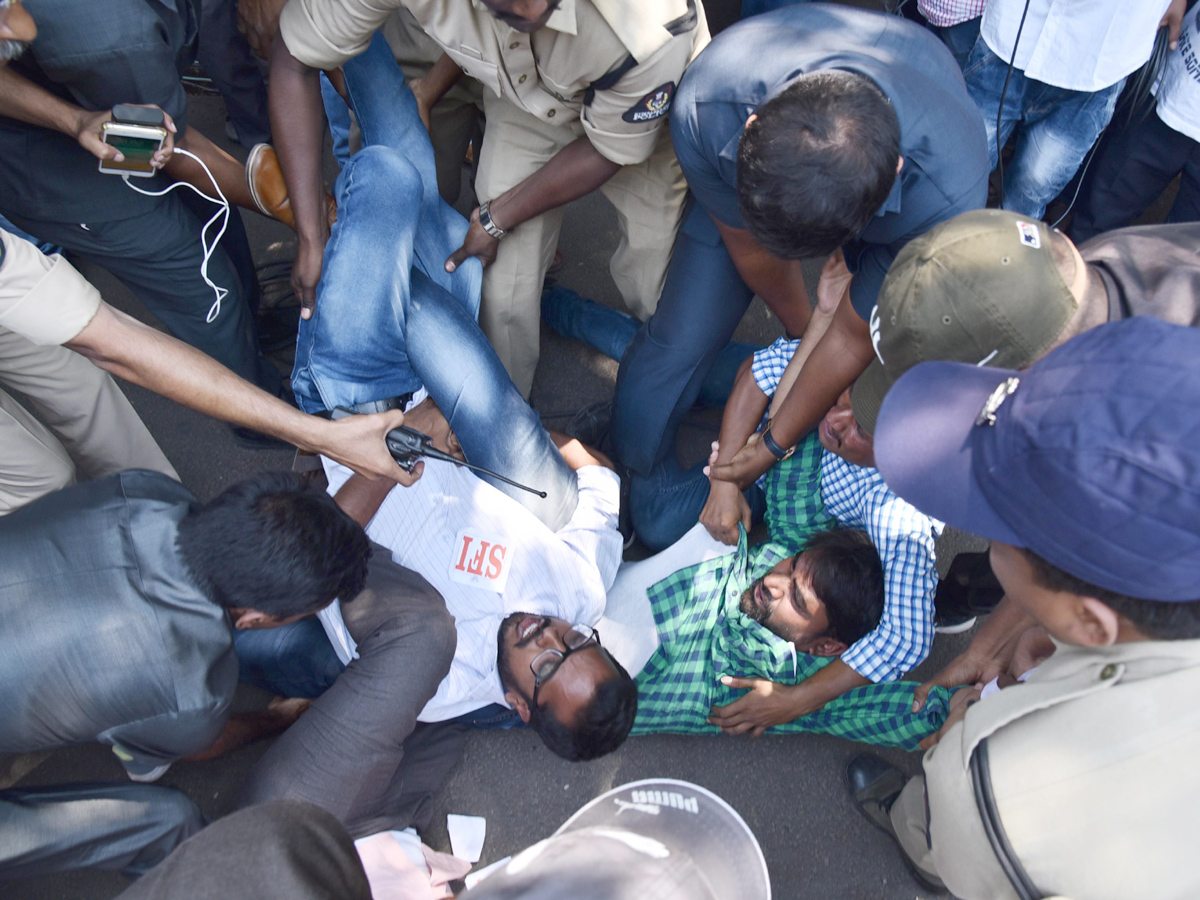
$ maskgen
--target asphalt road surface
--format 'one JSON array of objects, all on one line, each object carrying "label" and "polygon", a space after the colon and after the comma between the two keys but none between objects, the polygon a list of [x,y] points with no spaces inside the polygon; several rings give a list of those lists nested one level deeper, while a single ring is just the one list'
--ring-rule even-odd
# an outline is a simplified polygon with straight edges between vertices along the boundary
[{"label": "asphalt road surface", "polygon": [[[592,763],[572,764],[553,757],[530,731],[472,733],[464,756],[438,797],[433,825],[423,837],[434,849],[450,851],[444,816],[448,813],[478,815],[488,820],[481,867],[548,836],[580,805],[610,788],[639,778],[666,777],[693,781],[715,791],[740,812],[758,837],[767,861],[776,899],[843,898],[850,900],[910,900],[932,896],[914,883],[889,840],[855,812],[842,785],[845,763],[863,747],[827,736],[730,737],[648,736],[630,739],[618,752]],[[255,470],[290,467],[289,450],[247,451],[235,444],[226,426],[134,386],[123,386],[188,487],[204,499]],[[563,427],[570,413],[593,401],[611,397],[617,364],[584,346],[543,330],[541,361],[531,399],[550,427]],[[617,242],[616,214],[598,194],[573,203],[566,212],[560,247],[566,260],[558,280],[581,293],[620,309],[622,301],[608,273],[608,260]],[[268,744],[262,741],[216,761],[175,764],[161,783],[181,788],[212,818],[230,812],[242,781]],[[0,784],[13,784],[13,766],[34,767],[18,780],[21,785],[123,779],[123,771],[108,749],[92,744],[24,758],[0,757]],[[12,900],[113,897],[127,884],[120,874],[82,872],[3,884],[0,894]],[[258,261],[290,259],[295,247],[289,229],[255,214],[243,214]],[[680,456],[689,464],[702,457],[719,421],[717,412],[695,413],[683,426]],[[223,137],[223,103],[215,96],[197,96],[192,101],[192,123],[242,158],[245,152]],[[735,337],[765,344],[781,334],[778,323],[756,299]],[[104,271],[84,267],[112,304],[152,322],[130,293]],[[964,645],[969,635],[936,638],[932,657],[914,674],[933,674]],[[885,750],[882,754],[909,773],[919,770],[919,755]],[[261,707],[269,698],[244,686],[238,694],[238,709]],[[950,537],[939,548],[943,569],[962,540]],[[805,265],[810,294],[814,293],[820,260]],[[468,212],[474,197],[465,190],[458,207]]]}]

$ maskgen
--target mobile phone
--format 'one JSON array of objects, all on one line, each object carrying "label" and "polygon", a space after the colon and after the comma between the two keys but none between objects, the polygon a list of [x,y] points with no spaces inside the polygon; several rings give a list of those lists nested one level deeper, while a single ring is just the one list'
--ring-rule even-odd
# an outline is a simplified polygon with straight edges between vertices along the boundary
[{"label": "mobile phone", "polygon": [[112,109],[112,120],[119,123],[129,125],[164,126],[164,115],[161,109],[154,107],[141,106],[128,104],[116,104]]},{"label": "mobile phone", "polygon": [[166,128],[161,125],[128,124],[110,120],[101,125],[102,141],[117,148],[125,158],[119,162],[109,159],[99,161],[99,171],[103,173],[144,177],[152,177],[156,171],[152,165],[152,157],[162,146],[168,134]]}]

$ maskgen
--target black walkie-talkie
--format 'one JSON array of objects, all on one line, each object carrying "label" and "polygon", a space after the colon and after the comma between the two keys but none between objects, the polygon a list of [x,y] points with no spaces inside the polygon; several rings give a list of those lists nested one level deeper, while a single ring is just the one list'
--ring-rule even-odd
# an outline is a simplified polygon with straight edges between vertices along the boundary
[{"label": "black walkie-talkie", "polygon": [[[422,457],[450,462],[493,477],[513,486],[529,492],[543,498],[547,496],[546,492],[526,486],[499,474],[456,458],[434,447],[431,437],[410,427],[403,425],[390,431],[385,438],[386,446],[398,465],[410,474]],[[336,407],[331,414],[331,418],[335,420],[357,414],[352,410],[342,407]]]}]

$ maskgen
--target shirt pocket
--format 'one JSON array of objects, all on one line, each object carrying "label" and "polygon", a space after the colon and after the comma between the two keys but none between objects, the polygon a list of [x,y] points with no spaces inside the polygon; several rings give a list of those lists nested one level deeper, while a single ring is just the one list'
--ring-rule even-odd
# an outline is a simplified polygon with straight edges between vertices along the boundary
[{"label": "shirt pocket", "polygon": [[552,78],[545,72],[539,69],[539,81],[543,90],[564,106],[578,111],[582,106],[587,86],[580,86],[577,81],[566,85]]},{"label": "shirt pocket", "polygon": [[454,48],[444,47],[446,54],[469,76],[477,80],[498,96],[502,96],[499,68],[497,64],[484,60],[480,52],[466,45],[460,45]]}]

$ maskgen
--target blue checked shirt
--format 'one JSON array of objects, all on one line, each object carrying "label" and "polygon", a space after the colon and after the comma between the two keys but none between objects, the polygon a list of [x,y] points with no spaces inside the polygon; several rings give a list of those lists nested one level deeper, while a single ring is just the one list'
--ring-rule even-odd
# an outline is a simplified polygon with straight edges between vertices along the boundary
[{"label": "blue checked shirt", "polygon": [[885,484],[877,469],[854,466],[826,449],[821,462],[821,495],[827,511],[843,525],[865,529],[880,554],[885,580],[885,609],[878,627],[855,643],[840,657],[850,667],[873,682],[894,681],[923,661],[929,654],[934,635],[934,595],[938,581],[934,541],[945,525],[927,516],[892,492]]},{"label": "blue checked shirt", "polygon": [[[934,542],[944,529],[944,524],[925,515],[893,493],[886,485],[876,469],[856,466],[825,450],[821,462],[821,496],[827,512],[845,526],[865,529],[880,554],[885,578],[885,608],[880,624],[846,651],[841,658],[850,667],[873,682],[894,681],[923,661],[929,654],[934,635],[934,595],[938,580]],[[754,354],[752,373],[758,386],[768,396],[772,395],[800,341],[781,339]]]}]

